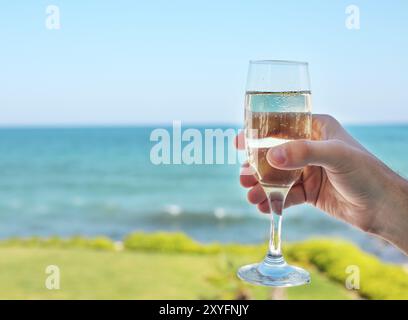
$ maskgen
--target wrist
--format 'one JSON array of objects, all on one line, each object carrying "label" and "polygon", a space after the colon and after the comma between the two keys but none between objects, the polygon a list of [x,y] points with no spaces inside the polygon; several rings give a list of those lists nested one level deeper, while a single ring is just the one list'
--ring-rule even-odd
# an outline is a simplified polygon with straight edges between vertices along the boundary
[{"label": "wrist", "polygon": [[384,192],[385,197],[380,206],[379,219],[377,226],[373,233],[390,242],[408,254],[408,181],[393,173],[390,177],[390,181],[389,188],[387,188],[387,192]]}]

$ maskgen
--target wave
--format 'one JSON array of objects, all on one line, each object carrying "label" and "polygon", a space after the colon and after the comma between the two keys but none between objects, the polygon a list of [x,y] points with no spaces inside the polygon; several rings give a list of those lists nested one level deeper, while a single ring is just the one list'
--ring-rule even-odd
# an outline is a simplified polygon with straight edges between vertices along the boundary
[{"label": "wave", "polygon": [[164,211],[169,214],[173,216],[177,216],[181,214],[182,210],[181,206],[172,204],[170,205],[165,206]]},{"label": "wave", "polygon": [[160,211],[142,215],[142,219],[150,223],[159,224],[157,225],[166,224],[199,225],[232,224],[247,223],[253,221],[259,221],[260,219],[258,215],[250,215],[249,213],[245,215],[241,213],[234,212],[221,207],[217,207],[212,210],[204,211],[183,210],[182,206],[176,205],[167,205]]}]

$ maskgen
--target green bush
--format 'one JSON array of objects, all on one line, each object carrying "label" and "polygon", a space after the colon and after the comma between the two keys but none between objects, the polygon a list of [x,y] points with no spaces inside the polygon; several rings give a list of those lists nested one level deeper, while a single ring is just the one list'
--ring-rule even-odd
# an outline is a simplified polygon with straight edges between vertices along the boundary
[{"label": "green bush", "polygon": [[321,240],[317,239],[291,245],[286,248],[286,255],[293,260],[314,265],[320,270],[327,274],[329,278],[333,279],[343,284],[350,275],[346,271],[349,266],[358,266],[360,274],[360,286],[358,293],[363,297],[371,299],[408,299],[408,273],[401,266],[383,263],[374,256],[363,252],[353,244],[344,241],[326,240]]},{"label": "green bush", "polygon": [[148,233],[138,232],[137,233],[133,233],[127,236],[124,241],[124,248],[130,250],[154,251],[163,252],[193,253],[206,254],[217,254],[222,252],[232,254],[253,255],[262,252],[263,255],[266,249],[262,246],[258,245],[224,244],[215,243],[207,244],[201,244],[195,241],[183,233],[175,233],[161,232],[146,234]]},{"label": "green bush", "polygon": [[172,252],[195,253],[218,253],[221,249],[221,245],[217,244],[206,245],[202,245],[182,233],[171,233],[161,232],[149,234],[140,232],[136,233],[133,233],[127,236],[124,241],[124,248],[130,250],[156,251],[161,252]]},{"label": "green bush", "polygon": [[94,249],[100,250],[104,250],[109,251],[115,250],[115,244],[110,238],[102,236],[91,239],[88,239],[88,242],[87,247]]},{"label": "green bush", "polygon": [[21,247],[28,248],[26,247],[45,248],[76,248],[93,249],[110,251],[115,249],[115,245],[113,241],[106,237],[86,238],[81,236],[77,236],[69,238],[63,238],[56,236],[45,238],[34,237],[26,238],[12,238],[0,241],[0,246],[7,247]]}]

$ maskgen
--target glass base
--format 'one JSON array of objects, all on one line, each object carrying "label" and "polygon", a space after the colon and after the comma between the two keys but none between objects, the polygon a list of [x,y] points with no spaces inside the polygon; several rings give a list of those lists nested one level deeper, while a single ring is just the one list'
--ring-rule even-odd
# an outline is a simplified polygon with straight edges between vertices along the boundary
[{"label": "glass base", "polygon": [[239,269],[237,275],[240,279],[253,284],[266,286],[279,287],[289,287],[307,284],[311,282],[310,274],[305,270],[301,268],[289,265],[285,262],[282,256],[276,257],[269,255],[262,262],[244,266]]}]

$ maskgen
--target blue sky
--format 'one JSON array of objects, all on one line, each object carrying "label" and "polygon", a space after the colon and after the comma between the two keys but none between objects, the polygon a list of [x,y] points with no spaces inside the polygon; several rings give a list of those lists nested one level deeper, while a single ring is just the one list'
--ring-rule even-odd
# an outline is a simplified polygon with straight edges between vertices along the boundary
[{"label": "blue sky", "polygon": [[[14,0],[0,5],[0,125],[51,124],[107,124],[166,123],[176,120],[199,122],[240,123],[243,116],[243,101],[248,59],[280,59],[309,61],[313,94],[314,112],[332,114],[344,122],[408,122],[408,99],[406,89],[408,82],[408,36],[408,1],[300,1],[296,0],[276,1],[124,1],[72,0],[38,1]],[[345,26],[345,9],[350,3],[360,7],[361,30],[348,30]],[[51,4],[60,6],[61,30],[49,30],[45,27],[46,7]]]}]

